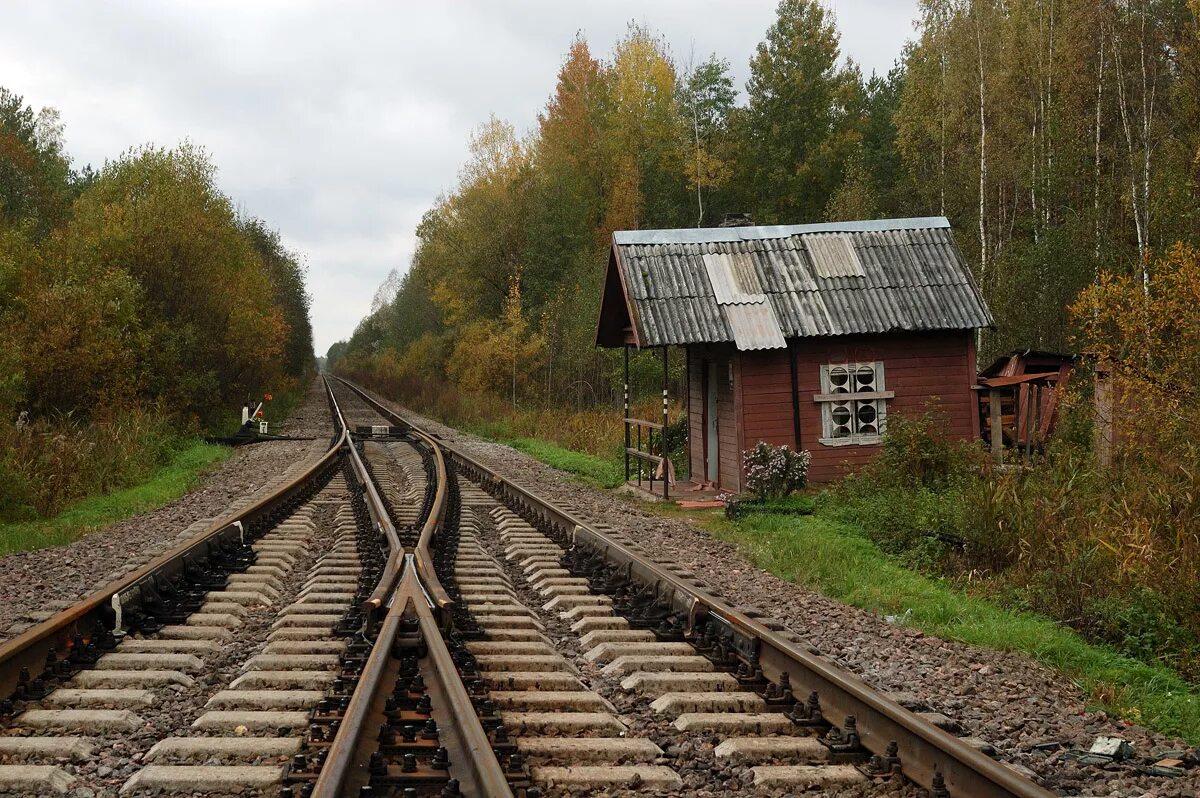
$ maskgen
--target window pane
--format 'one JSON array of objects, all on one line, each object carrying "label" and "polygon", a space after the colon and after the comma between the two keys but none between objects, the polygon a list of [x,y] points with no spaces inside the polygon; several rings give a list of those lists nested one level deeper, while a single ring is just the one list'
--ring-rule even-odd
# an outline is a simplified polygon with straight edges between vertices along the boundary
[{"label": "window pane", "polygon": [[868,435],[878,434],[878,414],[874,401],[867,401],[858,403],[857,414],[858,430],[859,434]]},{"label": "window pane", "polygon": [[849,388],[850,376],[848,371],[845,367],[837,366],[829,369],[829,379],[833,393],[844,393],[849,392]]},{"label": "window pane", "polygon": [[877,417],[877,413],[873,401],[859,402],[857,416],[860,424],[871,424],[875,422]]},{"label": "window pane", "polygon": [[853,417],[848,403],[840,403],[833,406],[831,413],[833,424],[832,437],[837,438],[848,437],[853,434],[851,427],[852,417]]},{"label": "window pane", "polygon": [[855,374],[855,392],[871,391],[875,390],[875,371],[873,367],[864,365],[858,367]]}]

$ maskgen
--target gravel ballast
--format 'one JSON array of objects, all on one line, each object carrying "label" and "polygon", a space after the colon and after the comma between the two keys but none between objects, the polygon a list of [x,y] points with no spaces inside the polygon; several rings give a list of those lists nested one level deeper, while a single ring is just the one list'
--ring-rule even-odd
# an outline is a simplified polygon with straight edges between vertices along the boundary
[{"label": "gravel ballast", "polygon": [[647,513],[636,499],[582,485],[570,475],[547,466],[514,449],[458,431],[383,400],[401,414],[510,479],[527,486],[580,516],[634,534],[645,548],[672,557],[736,603],[766,609],[823,654],[879,690],[903,694],[959,723],[962,735],[980,737],[995,746],[997,757],[1061,795],[1182,797],[1200,795],[1200,768],[1177,777],[1148,776],[1133,762],[1096,766],[1079,764],[1064,757],[1070,749],[1086,749],[1100,736],[1117,736],[1132,743],[1137,759],[1188,749],[1188,744],[1088,709],[1084,694],[1066,677],[1021,654],[995,651],[930,636],[911,628],[893,625],[874,613],[847,606],[754,567],[732,545],[719,541],[693,523]]},{"label": "gravel ballast", "polygon": [[230,510],[236,504],[244,504],[286,469],[299,467],[326,452],[332,427],[322,382],[317,378],[309,387],[306,396],[287,421],[273,426],[272,433],[314,440],[274,441],[240,447],[224,462],[207,474],[197,488],[160,508],[130,518],[89,534],[70,545],[13,553],[0,559],[0,640],[12,638],[36,622],[141,565],[176,544],[185,530],[198,531],[206,522]]},{"label": "gravel ballast", "polygon": [[[725,734],[711,731],[680,731],[673,723],[674,716],[657,713],[651,707],[652,697],[623,689],[621,683],[626,675],[606,673],[602,665],[588,659],[581,638],[557,612],[544,610],[545,597],[532,588],[523,568],[505,557],[504,547],[492,516],[476,507],[473,514],[478,539],[505,571],[518,597],[545,626],[545,633],[554,644],[555,650],[574,664],[584,685],[610,702],[629,731],[621,736],[649,739],[663,750],[664,756],[655,762],[672,767],[683,779],[683,789],[669,791],[668,795],[713,798],[720,796],[760,796],[782,798],[797,794],[794,788],[771,789],[754,785],[751,767],[715,758],[714,749],[726,737],[753,736],[746,732]],[[884,782],[840,787],[827,786],[818,794],[832,798],[921,798],[923,791],[910,784]],[[640,791],[616,788],[603,794],[610,796],[637,796]],[[570,795],[571,791],[551,788],[546,791],[547,796]],[[572,764],[566,759],[558,764]]]}]

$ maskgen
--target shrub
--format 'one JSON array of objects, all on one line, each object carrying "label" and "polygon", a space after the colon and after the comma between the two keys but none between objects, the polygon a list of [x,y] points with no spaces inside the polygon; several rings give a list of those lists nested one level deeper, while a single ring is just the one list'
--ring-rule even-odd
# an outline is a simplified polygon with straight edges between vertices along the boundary
[{"label": "shrub", "polygon": [[1136,587],[1119,596],[1110,595],[1087,599],[1084,610],[1087,629],[1093,636],[1111,643],[1124,654],[1145,661],[1160,661],[1182,670],[1187,670],[1187,656],[1195,657],[1200,644],[1195,634],[1180,624],[1165,596],[1149,587]]},{"label": "shrub", "polygon": [[971,467],[980,464],[981,453],[977,445],[947,436],[948,419],[943,411],[930,404],[917,416],[890,416],[880,455],[866,470],[864,476],[879,482],[923,487],[935,490],[943,489],[962,479]]},{"label": "shrub", "polygon": [[62,415],[52,420],[38,419],[22,427],[2,425],[0,432],[0,522],[53,516],[69,504],[86,496],[128,486],[147,476],[177,451],[184,437],[167,416],[160,412],[133,407],[85,423],[69,415]]},{"label": "shrub", "polygon": [[746,484],[748,489],[763,501],[781,499],[806,485],[811,456],[809,451],[792,451],[787,445],[774,446],[760,440],[753,448],[745,452]]}]

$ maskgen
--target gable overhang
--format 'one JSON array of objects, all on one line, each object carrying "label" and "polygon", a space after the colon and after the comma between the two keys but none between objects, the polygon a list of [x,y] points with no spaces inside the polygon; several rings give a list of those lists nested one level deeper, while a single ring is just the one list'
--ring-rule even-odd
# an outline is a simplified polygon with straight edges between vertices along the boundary
[{"label": "gable overhang", "polygon": [[616,348],[631,345],[641,349],[641,338],[638,331],[635,308],[629,296],[625,280],[624,270],[618,261],[621,257],[619,247],[611,246],[603,287],[595,341],[597,347],[608,348]]}]

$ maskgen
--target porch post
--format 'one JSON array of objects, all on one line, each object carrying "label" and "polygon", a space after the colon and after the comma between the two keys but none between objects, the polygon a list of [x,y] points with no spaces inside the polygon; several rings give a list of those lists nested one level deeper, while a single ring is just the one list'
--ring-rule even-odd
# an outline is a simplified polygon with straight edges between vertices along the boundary
[{"label": "porch post", "polygon": [[989,392],[989,422],[992,453],[997,463],[1003,463],[1002,421],[1001,408],[1001,392],[993,387]]},{"label": "porch post", "polygon": [[669,478],[670,472],[669,449],[667,439],[667,428],[669,423],[668,404],[668,363],[669,349],[665,344],[662,349],[662,422],[663,426],[661,439],[662,443],[663,469],[663,494],[664,500],[669,499]]},{"label": "porch post", "polygon": [[630,462],[629,449],[631,441],[628,421],[630,414],[629,382],[630,378],[629,345],[625,343],[624,348],[623,413],[624,441],[624,473],[625,481],[629,482],[630,470]]}]

